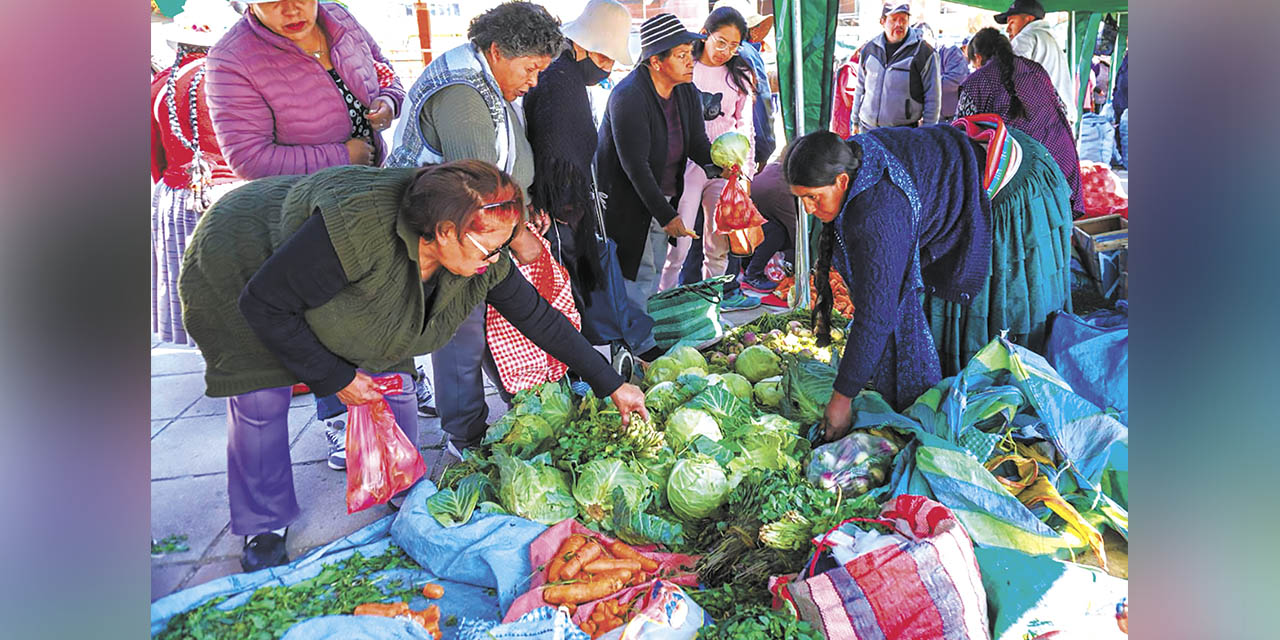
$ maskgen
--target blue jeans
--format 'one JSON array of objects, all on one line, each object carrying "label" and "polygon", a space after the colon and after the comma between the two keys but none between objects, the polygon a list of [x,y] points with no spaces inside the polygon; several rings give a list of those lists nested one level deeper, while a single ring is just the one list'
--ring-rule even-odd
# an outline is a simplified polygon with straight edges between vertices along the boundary
[{"label": "blue jeans", "polygon": [[[690,248],[680,274],[679,285],[685,285],[702,281],[702,268],[704,257],[702,242],[694,241]],[[723,288],[725,297],[730,297],[739,293],[741,289],[740,284],[736,278],[742,267],[742,259],[731,254],[728,259],[725,274],[734,275],[735,279],[725,284]],[[700,210],[693,228],[700,230],[704,228],[704,211]]]}]

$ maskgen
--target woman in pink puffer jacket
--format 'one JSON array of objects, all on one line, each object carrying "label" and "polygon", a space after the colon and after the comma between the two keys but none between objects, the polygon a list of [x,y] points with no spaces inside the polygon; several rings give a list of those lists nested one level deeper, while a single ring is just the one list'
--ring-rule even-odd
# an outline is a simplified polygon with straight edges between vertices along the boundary
[{"label": "woman in pink puffer jacket", "polygon": [[240,177],[250,179],[276,175],[309,174],[327,167],[349,164],[379,165],[386,151],[380,134],[398,113],[405,94],[398,78],[380,87],[376,64],[390,66],[374,39],[342,5],[314,0],[286,0],[251,3],[243,18],[210,50],[207,65],[207,91],[214,130],[227,162]]}]

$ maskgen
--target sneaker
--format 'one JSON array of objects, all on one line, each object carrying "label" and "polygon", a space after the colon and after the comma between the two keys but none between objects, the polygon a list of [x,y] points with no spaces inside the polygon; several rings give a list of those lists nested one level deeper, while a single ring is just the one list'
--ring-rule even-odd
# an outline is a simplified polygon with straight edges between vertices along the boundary
[{"label": "sneaker", "polygon": [[414,386],[417,399],[419,416],[430,417],[438,416],[434,395],[431,383],[425,374],[423,369],[420,365],[417,369],[417,375],[414,380]]},{"label": "sneaker", "polygon": [[283,565],[288,563],[286,543],[287,529],[283,535],[268,532],[255,535],[246,542],[242,550],[241,565],[245,572],[254,572],[265,568]]},{"label": "sneaker", "polygon": [[731,296],[727,297],[720,302],[720,308],[727,311],[746,310],[753,309],[760,306],[761,302],[759,298],[747,295],[740,292]]},{"label": "sneaker", "polygon": [[769,293],[769,294],[761,298],[761,303],[767,306],[781,308],[786,308],[790,306],[788,302],[774,293]]},{"label": "sneaker", "polygon": [[741,284],[742,288],[756,293],[765,294],[770,293],[776,289],[777,283],[765,277],[756,278],[754,277],[743,277]]},{"label": "sneaker", "polygon": [[346,470],[345,443],[345,423],[341,420],[334,420],[326,424],[325,435],[328,445],[328,453],[327,462],[329,467],[334,470]]},{"label": "sneaker", "polygon": [[634,357],[629,350],[623,347],[619,347],[615,345],[613,349],[612,360],[613,369],[626,381],[630,381],[634,373],[635,367]]}]

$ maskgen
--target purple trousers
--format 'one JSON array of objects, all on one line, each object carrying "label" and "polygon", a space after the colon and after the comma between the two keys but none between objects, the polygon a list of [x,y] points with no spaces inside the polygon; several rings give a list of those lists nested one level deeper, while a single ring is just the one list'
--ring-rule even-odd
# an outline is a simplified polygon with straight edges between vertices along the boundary
[{"label": "purple trousers", "polygon": [[[236,535],[254,535],[290,525],[300,513],[294,488],[289,447],[288,416],[291,399],[291,387],[280,387],[259,390],[228,398],[228,492],[230,507],[231,532]],[[398,424],[409,440],[416,445],[418,432],[416,401],[411,376],[400,374],[406,393],[385,396],[396,418]]]}]

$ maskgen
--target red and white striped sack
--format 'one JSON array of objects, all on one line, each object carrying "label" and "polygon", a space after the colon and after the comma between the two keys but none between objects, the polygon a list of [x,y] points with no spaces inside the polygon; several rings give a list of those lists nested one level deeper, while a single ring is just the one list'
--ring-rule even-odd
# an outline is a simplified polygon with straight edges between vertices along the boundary
[{"label": "red and white striped sack", "polygon": [[[770,589],[779,597],[791,603],[799,617],[822,631],[827,638],[849,640],[986,640],[990,638],[986,596],[971,540],[949,508],[921,496],[902,495],[886,505],[879,520],[849,519],[884,524],[905,537],[906,541],[874,549],[821,574],[788,581],[776,579]],[[817,543],[814,559],[828,546],[825,535]],[[813,561],[801,576],[812,573]]]}]

